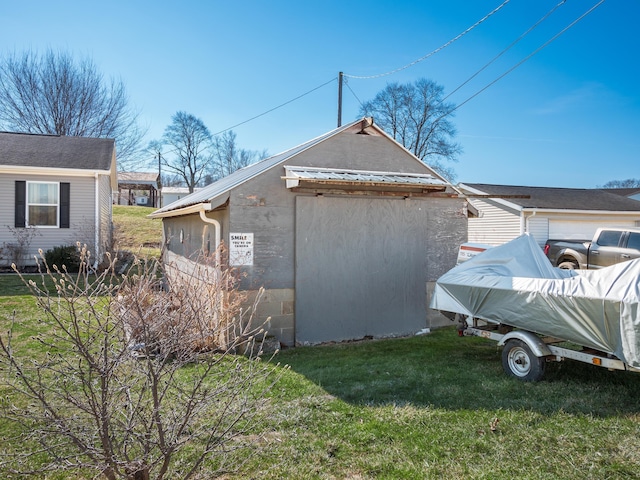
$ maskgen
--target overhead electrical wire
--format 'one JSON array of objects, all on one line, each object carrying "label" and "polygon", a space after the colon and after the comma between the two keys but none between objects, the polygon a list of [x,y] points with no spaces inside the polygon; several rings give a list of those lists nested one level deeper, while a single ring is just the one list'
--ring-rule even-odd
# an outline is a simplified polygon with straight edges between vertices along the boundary
[{"label": "overhead electrical wire", "polygon": [[[344,74],[344,77],[359,79],[367,79],[378,78],[383,76],[387,76],[410,67],[422,61],[448,46],[465,35],[496,13],[512,0],[503,0],[505,1],[478,21],[461,33],[435,50],[409,64],[392,71],[372,76],[359,76]],[[212,136],[217,136],[265,115],[285,106],[337,80],[337,78],[334,78],[292,99],[253,117],[213,134]],[[362,104],[353,90],[347,85],[348,88],[361,105]]]},{"label": "overhead electrical wire", "polygon": [[442,99],[440,103],[444,102],[448,98],[468,83],[509,50],[513,47],[536,28],[544,21],[562,5],[566,3],[566,0],[562,0],[535,23],[502,51],[498,54],[452,91]]},{"label": "overhead electrical wire", "polygon": [[218,132],[212,135],[214,137],[231,130],[237,127],[245,124],[251,121],[261,117],[276,110],[285,106],[313,92],[331,83],[337,81],[336,76],[330,80],[290,100],[285,102],[262,113],[225,129]]},{"label": "overhead electrical wire", "polygon": [[[421,62],[455,42],[481,24],[508,4],[511,0],[505,0],[497,7],[471,26],[444,44],[420,58],[408,64],[388,72],[369,76],[361,76],[344,73],[345,80],[349,78],[356,79],[374,79],[391,75],[411,67]],[[605,0],[600,1],[543,44],[505,72],[446,113],[442,115],[439,119],[449,115],[503,78],[550,44],[602,4]],[[567,1],[562,0],[531,27],[501,52],[440,101],[442,102],[469,82],[527,35],[554,12],[558,8]],[[335,77],[300,95],[250,118],[218,132],[212,135],[214,137],[268,114],[302,98],[325,86],[339,80]],[[361,101],[346,81],[346,85],[358,102],[362,105]]]},{"label": "overhead electrical wire", "polygon": [[406,65],[384,73],[368,76],[361,76],[345,74],[343,76],[356,79],[373,79],[391,75],[403,70],[407,69],[418,63],[419,63],[445,48],[461,38],[492,16],[505,6],[511,0],[505,0],[505,1],[478,21],[461,33],[436,49],[420,58]]},{"label": "overhead electrical wire", "polygon": [[520,66],[547,46],[554,41],[601,5],[606,0],[601,0],[552,37],[513,66],[462,102],[456,105],[453,109],[439,117],[436,121],[449,115],[492,86],[500,80]]},{"label": "overhead electrical wire", "polygon": [[[337,77],[335,77],[330,80],[321,84],[306,92],[281,104],[266,111],[218,132],[212,135],[212,137],[215,137],[254,120],[285,106],[305,96],[310,94],[319,89],[333,82],[337,82]],[[162,155],[173,153],[175,153],[178,149],[174,149],[159,153]],[[151,160],[139,160],[135,163],[141,164],[149,162]],[[155,162],[155,153],[153,159]]]}]

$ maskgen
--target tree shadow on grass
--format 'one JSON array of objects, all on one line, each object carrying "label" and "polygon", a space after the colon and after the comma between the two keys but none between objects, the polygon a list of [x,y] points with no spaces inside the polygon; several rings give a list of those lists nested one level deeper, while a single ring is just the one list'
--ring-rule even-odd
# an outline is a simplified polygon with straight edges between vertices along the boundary
[{"label": "tree shadow on grass", "polygon": [[535,383],[520,381],[504,373],[501,362],[501,350],[494,342],[480,338],[458,337],[454,327],[435,330],[429,335],[409,338],[378,340],[298,348],[282,352],[280,361],[336,397],[354,405],[401,405],[430,406],[449,409],[489,409],[528,410],[545,414],[561,412],[572,414],[588,414],[601,417],[624,414],[636,414],[640,412],[640,374],[630,372],[612,371],[574,361],[547,364],[547,371],[543,380]]}]

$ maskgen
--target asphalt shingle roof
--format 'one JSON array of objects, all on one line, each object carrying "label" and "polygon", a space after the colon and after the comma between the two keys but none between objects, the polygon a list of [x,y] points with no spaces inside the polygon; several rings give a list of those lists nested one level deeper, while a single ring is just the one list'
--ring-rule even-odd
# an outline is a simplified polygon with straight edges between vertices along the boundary
[{"label": "asphalt shingle roof", "polygon": [[500,185],[471,183],[465,183],[460,186],[467,186],[484,194],[495,195],[524,195],[530,198],[504,198],[507,201],[525,208],[580,210],[613,211],[640,211],[640,201],[635,200],[599,189],[583,189]]},{"label": "asphalt shingle roof", "polygon": [[87,170],[99,170],[106,171],[110,170],[115,144],[114,139],[66,136],[0,132],[0,165],[51,168],[63,168]]}]

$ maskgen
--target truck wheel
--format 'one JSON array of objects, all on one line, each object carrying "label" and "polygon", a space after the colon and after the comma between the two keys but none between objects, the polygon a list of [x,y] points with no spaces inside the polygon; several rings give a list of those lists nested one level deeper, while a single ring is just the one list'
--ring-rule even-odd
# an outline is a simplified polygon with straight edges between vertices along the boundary
[{"label": "truck wheel", "polygon": [[565,269],[574,270],[579,268],[579,266],[576,262],[572,261],[562,261],[558,266],[558,268]]},{"label": "truck wheel", "polygon": [[523,381],[538,381],[543,377],[546,364],[545,359],[535,356],[525,342],[518,339],[509,339],[503,348],[502,359],[503,368],[507,374],[515,377]]}]

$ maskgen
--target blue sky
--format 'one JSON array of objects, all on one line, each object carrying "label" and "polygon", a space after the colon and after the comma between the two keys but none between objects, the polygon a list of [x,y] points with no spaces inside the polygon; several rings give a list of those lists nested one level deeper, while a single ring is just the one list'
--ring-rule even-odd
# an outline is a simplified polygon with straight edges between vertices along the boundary
[{"label": "blue sky", "polygon": [[[404,68],[450,41],[504,2],[451,0],[346,2],[341,0],[306,2],[290,0],[176,1],[114,0],[110,2],[33,0],[22,2],[3,0],[0,21],[0,53],[52,49],[69,51],[79,57],[90,57],[105,76],[120,78],[125,84],[132,104],[141,111],[141,123],[149,129],[146,141],[160,138],[175,111],[183,110],[200,118],[214,134],[233,127],[240,148],[277,153],[329,131],[337,126],[337,75],[342,70],[348,77],[343,93],[343,124],[358,118],[359,102],[371,99],[390,82],[408,83],[426,77],[442,85],[446,95],[455,90],[556,6],[562,0],[511,0],[492,16],[448,46],[408,68]],[[506,76],[496,80],[597,4],[600,0],[566,0],[548,19],[447,99],[460,105],[453,119],[463,151],[454,167],[459,182],[591,188],[613,180],[640,178],[638,155],[640,149],[639,0],[608,0]],[[258,116],[309,91],[313,92],[264,115]]]}]

